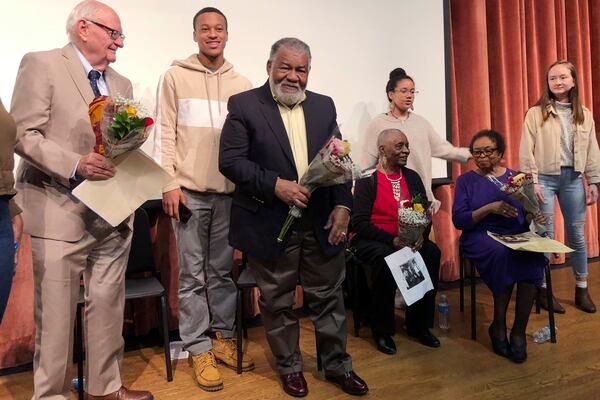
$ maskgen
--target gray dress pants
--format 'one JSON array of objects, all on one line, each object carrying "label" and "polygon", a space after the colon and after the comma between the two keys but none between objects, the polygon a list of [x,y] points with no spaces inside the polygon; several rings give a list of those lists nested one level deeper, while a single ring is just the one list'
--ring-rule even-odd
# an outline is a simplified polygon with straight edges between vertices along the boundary
[{"label": "gray dress pants", "polygon": [[236,287],[230,276],[233,260],[233,250],[228,243],[229,220],[231,201],[231,197],[227,195],[189,191],[184,189],[183,191],[188,201],[188,206],[192,212],[192,217],[185,223],[173,222],[177,241],[179,265],[179,331],[186,350],[195,355],[212,350],[212,341],[206,332],[221,332],[224,337],[232,337],[234,332],[236,297]]},{"label": "gray dress pants", "polygon": [[341,285],[345,277],[345,264],[343,251],[331,258],[325,256],[312,230],[301,230],[291,232],[284,255],[275,261],[268,261],[249,256],[249,263],[261,293],[259,305],[268,341],[277,363],[278,373],[283,374],[303,371],[303,366],[299,343],[299,324],[298,319],[292,308],[295,298],[295,288],[298,283],[303,287],[305,301],[316,329],[317,340],[320,347],[323,368],[328,375],[340,375],[352,370],[351,356],[346,353],[346,316]]}]

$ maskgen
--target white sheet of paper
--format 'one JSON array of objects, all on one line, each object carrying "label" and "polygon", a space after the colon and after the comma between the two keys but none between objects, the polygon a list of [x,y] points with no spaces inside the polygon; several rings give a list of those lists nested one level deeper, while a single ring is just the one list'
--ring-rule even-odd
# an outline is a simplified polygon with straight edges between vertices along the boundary
[{"label": "white sheet of paper", "polygon": [[102,181],[93,181],[85,180],[71,192],[88,207],[114,227],[118,225],[123,221],[145,202],[155,196],[171,179],[169,174],[151,158],[142,151],[138,149],[117,157],[114,161],[117,172],[113,178]]},{"label": "white sheet of paper", "polygon": [[408,307],[422,298],[430,290],[434,288],[423,259],[418,252],[413,252],[409,247],[405,247],[385,257],[385,260]]}]

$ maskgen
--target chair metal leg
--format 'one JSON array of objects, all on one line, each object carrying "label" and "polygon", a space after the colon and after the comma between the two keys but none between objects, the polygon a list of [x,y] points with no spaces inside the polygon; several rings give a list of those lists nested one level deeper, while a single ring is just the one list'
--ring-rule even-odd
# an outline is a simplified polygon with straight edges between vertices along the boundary
[{"label": "chair metal leg", "polygon": [[355,263],[352,267],[352,310],[353,314],[354,336],[359,338],[360,326],[361,323],[360,318],[361,318],[359,309],[360,305],[358,295],[359,291],[358,284],[358,267]]},{"label": "chair metal leg", "polygon": [[78,388],[78,400],[84,400],[84,394],[83,371],[83,350],[83,328],[82,305],[78,303],[76,310],[76,333],[75,337],[76,347],[77,370]]},{"label": "chair metal leg", "polygon": [[464,277],[465,279],[464,272],[464,261],[462,257],[462,251],[459,250],[459,298],[460,300],[459,304],[460,312],[464,312]]},{"label": "chair metal leg", "polygon": [[238,288],[237,293],[236,304],[237,302],[236,311],[236,322],[237,344],[237,365],[236,370],[237,374],[241,374],[242,372],[243,343],[242,333],[243,329],[243,290]]},{"label": "chair metal leg", "polygon": [[315,330],[315,334],[316,348],[317,368],[318,372],[322,371],[322,363],[320,350],[319,341],[319,336],[318,338],[316,327]]},{"label": "chair metal leg", "polygon": [[161,320],[161,328],[163,339],[164,354],[165,358],[167,377],[167,381],[170,382],[173,380],[173,376],[171,359],[170,354],[170,345],[168,325],[168,318],[166,300],[166,293],[159,297],[160,304],[159,311],[159,316]]},{"label": "chair metal leg", "polygon": [[550,339],[551,343],[556,343],[556,333],[554,313],[553,304],[553,295],[551,277],[551,271],[549,261],[550,260],[546,259],[545,266],[545,274],[547,290],[546,291],[548,308],[548,312],[550,333],[551,338]]},{"label": "chair metal leg", "polygon": [[477,336],[476,327],[476,299],[475,272],[475,268],[472,262],[470,262],[470,267],[471,278],[470,276],[471,294],[470,298],[471,304],[471,339],[476,341],[476,334]]}]

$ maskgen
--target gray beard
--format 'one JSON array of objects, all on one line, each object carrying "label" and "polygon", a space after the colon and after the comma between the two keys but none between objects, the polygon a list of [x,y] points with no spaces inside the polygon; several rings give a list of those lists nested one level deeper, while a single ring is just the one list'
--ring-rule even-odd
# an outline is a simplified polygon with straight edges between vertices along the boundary
[{"label": "gray beard", "polygon": [[305,90],[301,89],[295,93],[285,93],[280,89],[284,81],[280,82],[279,84],[275,84],[274,80],[273,80],[272,76],[269,76],[269,82],[270,88],[272,92],[277,100],[282,103],[289,107],[291,107],[295,105],[303,99],[304,97]]}]

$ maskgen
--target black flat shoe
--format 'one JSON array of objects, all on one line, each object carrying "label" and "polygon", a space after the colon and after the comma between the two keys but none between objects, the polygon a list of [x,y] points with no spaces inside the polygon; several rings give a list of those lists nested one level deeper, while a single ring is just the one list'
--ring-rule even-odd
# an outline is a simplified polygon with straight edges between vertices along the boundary
[{"label": "black flat shoe", "polygon": [[524,336],[515,341],[513,335],[511,334],[510,346],[511,356],[512,361],[519,364],[525,362],[527,359],[527,354],[526,350],[527,344],[526,337]]},{"label": "black flat shoe", "polygon": [[375,341],[377,349],[384,354],[393,355],[397,352],[395,343],[392,338],[388,335],[383,335],[379,336],[374,336]]},{"label": "black flat shoe", "polygon": [[502,357],[511,358],[511,352],[510,345],[507,339],[501,340],[496,339],[493,334],[493,323],[489,326],[488,331],[489,335],[494,353]]},{"label": "black flat shoe", "polygon": [[415,332],[411,331],[407,331],[408,335],[414,338],[422,344],[428,347],[437,348],[441,346],[441,344],[437,337],[436,337],[429,331],[430,330],[426,328]]}]

